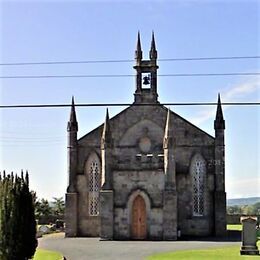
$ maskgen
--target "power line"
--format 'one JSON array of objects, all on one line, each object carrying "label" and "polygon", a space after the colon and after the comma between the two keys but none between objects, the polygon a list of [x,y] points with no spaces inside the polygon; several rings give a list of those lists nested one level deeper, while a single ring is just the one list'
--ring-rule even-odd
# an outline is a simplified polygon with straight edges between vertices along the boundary
[{"label": "power line", "polygon": [[[92,74],[94,75],[40,75],[32,76],[34,75],[16,76],[0,76],[0,79],[29,79],[50,78],[116,78],[129,77],[133,77],[136,75],[127,74],[115,75],[109,74],[105,75],[99,74],[101,75],[96,75]],[[247,73],[239,72],[233,72],[229,73],[194,73],[188,74],[190,73],[170,74],[160,74],[156,76],[163,77],[202,77],[207,76],[205,77],[216,76],[251,76],[260,75],[260,72],[251,72]]]},{"label": "power line", "polygon": [[220,57],[205,57],[187,58],[178,58],[162,59],[158,59],[158,61],[196,61],[213,60],[229,60],[246,59],[259,59],[260,57],[260,56],[224,56]]},{"label": "power line", "polygon": [[[162,106],[160,105],[167,106],[215,106],[218,104],[214,102],[186,102],[184,103],[140,103],[142,104],[135,103],[129,104],[131,103],[89,103],[75,104],[75,107],[106,107],[127,106]],[[71,104],[26,104],[22,105],[0,105],[0,109],[13,108],[56,108],[67,107],[71,107]],[[225,106],[256,106],[260,105],[260,102],[223,102],[222,105]]]},{"label": "power line", "polygon": [[47,144],[48,143],[52,144],[53,142],[54,144],[58,143],[56,144],[60,143],[64,143],[64,141],[62,140],[57,141],[53,140],[54,141],[50,140],[43,141],[41,140],[26,140],[18,139],[14,138],[13,140],[11,139],[0,139],[0,142],[3,143],[3,142],[6,143],[14,143],[12,142],[19,143],[28,143],[32,144],[35,143],[41,143],[45,144],[45,143]]},{"label": "power line", "polygon": [[34,62],[26,62],[8,63],[0,63],[0,66],[15,66],[32,65],[56,65],[73,64],[85,64],[102,63],[126,63],[135,61],[130,59],[128,60],[93,60],[75,61],[58,61]]},{"label": "power line", "polygon": [[[35,65],[47,65],[76,64],[107,63],[124,63],[133,62],[136,60],[130,59],[123,59],[119,60],[91,60],[71,61],[53,61],[33,62],[24,62],[4,63],[0,63],[0,66],[14,66]],[[194,57],[178,58],[174,58],[158,59],[158,61],[162,62],[167,61],[165,62],[174,61],[195,61],[216,60],[228,60],[249,59],[259,59],[260,57],[260,56],[221,56],[219,57]]]},{"label": "power line", "polygon": [[27,147],[41,147],[58,146],[63,146],[63,147],[67,144],[63,143],[29,143],[31,144],[23,143],[16,143],[18,142],[12,143],[4,143],[0,142],[0,147],[5,147],[3,146],[12,147],[20,147],[25,148],[25,145],[30,145]]},{"label": "power line", "polygon": [[121,74],[123,75],[45,75],[27,76],[0,76],[1,79],[30,79],[47,78],[100,78],[105,78],[112,77],[110,78],[123,77],[134,77],[134,75],[125,75]]},{"label": "power line", "polygon": [[4,140],[8,141],[10,140],[27,141],[35,141],[46,142],[44,141],[49,142],[53,142],[60,141],[63,139],[61,138],[51,138],[53,137],[48,138],[44,138],[28,137],[12,136],[0,136],[0,140]]}]

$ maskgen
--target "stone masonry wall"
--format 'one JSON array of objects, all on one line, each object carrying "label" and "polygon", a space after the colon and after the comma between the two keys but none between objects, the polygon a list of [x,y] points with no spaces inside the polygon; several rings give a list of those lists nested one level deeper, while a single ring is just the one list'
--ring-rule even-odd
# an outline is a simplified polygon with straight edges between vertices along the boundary
[{"label": "stone masonry wall", "polygon": [[[163,161],[163,148],[162,146],[167,109],[161,106],[143,106],[137,107],[133,106],[126,109],[110,120],[110,124],[113,148],[112,147],[114,164],[112,167],[113,172],[114,196],[114,237],[120,239],[130,239],[130,209],[128,203],[129,197],[134,191],[139,189],[145,193],[150,201],[149,218],[149,228],[148,232],[150,237],[155,239],[163,236],[162,224],[163,218],[163,213],[162,209],[164,184]],[[214,187],[214,138],[209,135],[176,114],[171,112],[171,121],[173,131],[172,135],[175,140],[176,150],[176,162],[178,226],[182,230],[183,234],[188,234],[201,235],[210,234],[213,228],[212,220],[214,219],[212,194]],[[88,214],[87,179],[84,173],[84,169],[86,161],[90,153],[94,151],[100,157],[100,141],[103,124],[78,140],[79,147],[78,166],[77,172],[78,202],[78,234],[86,236],[95,236],[99,234],[100,225],[99,222],[99,217],[89,217]],[[206,214],[203,218],[199,217],[195,218],[192,215],[192,198],[191,181],[189,171],[189,167],[192,157],[197,153],[201,154],[207,163],[206,200],[205,204],[206,210]],[[151,145],[147,152],[142,151],[140,141],[143,137],[150,139]]]},{"label": "stone masonry wall", "polygon": [[114,180],[114,237],[118,239],[129,239],[131,236],[131,213],[132,215],[131,206],[132,206],[129,200],[132,194],[137,190],[145,194],[147,210],[147,216],[148,238],[153,238],[155,239],[162,238],[162,218],[163,220],[162,211],[163,201],[164,179],[164,174],[162,170],[152,171],[117,171],[113,172]]}]

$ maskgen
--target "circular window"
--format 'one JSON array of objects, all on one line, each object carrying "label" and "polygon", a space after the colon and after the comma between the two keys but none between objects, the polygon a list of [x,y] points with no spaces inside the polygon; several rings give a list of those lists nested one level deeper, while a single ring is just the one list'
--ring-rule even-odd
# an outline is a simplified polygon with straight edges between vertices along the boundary
[{"label": "circular window", "polygon": [[151,140],[147,137],[142,137],[139,141],[139,146],[140,150],[144,153],[148,153],[150,151],[151,147]]}]

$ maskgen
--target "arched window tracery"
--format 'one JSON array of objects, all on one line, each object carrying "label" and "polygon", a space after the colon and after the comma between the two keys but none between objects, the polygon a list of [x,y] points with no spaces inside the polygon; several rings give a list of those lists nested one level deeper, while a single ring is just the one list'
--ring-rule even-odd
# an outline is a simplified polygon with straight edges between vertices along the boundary
[{"label": "arched window tracery", "polygon": [[98,157],[95,153],[92,153],[89,157],[86,166],[86,171],[88,179],[88,195],[89,215],[92,216],[98,216],[99,214],[99,196],[100,184],[101,174],[100,165],[100,161]]},{"label": "arched window tracery", "polygon": [[205,212],[205,195],[204,197],[205,191],[205,186],[206,170],[206,166],[205,161],[201,155],[195,155],[192,160],[191,165],[192,188],[193,204],[193,215],[196,216],[203,216]]}]

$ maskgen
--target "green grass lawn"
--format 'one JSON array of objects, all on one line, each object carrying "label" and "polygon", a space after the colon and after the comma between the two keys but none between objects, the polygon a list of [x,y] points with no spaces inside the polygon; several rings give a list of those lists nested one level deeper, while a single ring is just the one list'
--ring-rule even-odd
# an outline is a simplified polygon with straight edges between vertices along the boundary
[{"label": "green grass lawn", "polygon": [[[196,260],[206,259],[209,260],[220,259],[224,260],[226,259],[231,260],[242,259],[247,260],[256,259],[260,260],[260,256],[240,256],[240,247],[238,246],[235,246],[231,247],[226,247],[210,249],[200,250],[191,250],[179,251],[166,253],[156,254],[145,259],[150,260],[169,260],[173,259],[184,260],[191,260],[189,259]],[[260,246],[260,243],[258,243],[258,246]]]},{"label": "green grass lawn", "polygon": [[[238,231],[242,231],[242,224],[228,224],[227,227],[228,230]],[[260,241],[260,230],[257,231],[257,236]]]},{"label": "green grass lawn", "polygon": [[[209,249],[197,250],[191,250],[179,251],[164,253],[156,254],[148,257],[147,260],[169,260],[173,259],[188,260],[192,259],[193,260],[207,259],[208,260],[221,259],[225,260],[226,259],[230,260],[243,259],[245,260],[256,259],[260,260],[260,256],[240,256],[240,246],[234,246],[230,247],[214,248]],[[240,224],[235,224],[233,225],[227,225],[227,229],[230,230],[242,231],[242,225]],[[260,248],[260,241],[258,241],[258,248]]]},{"label": "green grass lawn", "polygon": [[242,224],[228,224],[227,227],[228,230],[231,230],[242,231]]},{"label": "green grass lawn", "polygon": [[57,252],[45,250],[43,249],[37,249],[35,254],[33,260],[61,260],[63,258],[61,254]]}]

